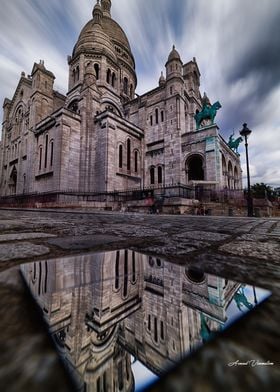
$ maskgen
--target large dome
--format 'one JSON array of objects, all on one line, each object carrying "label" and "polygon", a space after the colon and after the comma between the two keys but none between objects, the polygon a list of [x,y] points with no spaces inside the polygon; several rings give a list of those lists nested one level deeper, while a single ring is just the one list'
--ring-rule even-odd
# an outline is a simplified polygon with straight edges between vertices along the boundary
[{"label": "large dome", "polygon": [[123,30],[118,23],[111,18],[109,17],[103,17],[102,20],[102,26],[104,30],[112,40],[124,46],[127,50],[127,51],[131,52],[131,50],[129,42]]},{"label": "large dome", "polygon": [[[98,3],[95,7],[93,13],[93,18],[84,27],[81,32],[77,42],[73,50],[72,58],[84,52],[100,51],[103,44],[103,53],[106,52],[110,57],[115,59],[118,58],[127,63],[135,70],[135,62],[131,50],[129,42],[125,33],[118,23],[111,18],[110,10],[111,2],[106,1],[102,2],[102,10]],[[101,17],[96,19],[95,15]]]},{"label": "large dome", "polygon": [[104,52],[110,57],[114,60],[116,60],[116,55],[114,46],[111,40],[104,30],[100,25],[95,23],[93,19],[85,25],[81,32],[77,42],[73,50],[73,58],[80,54],[84,52],[92,52],[90,51],[99,52]]}]

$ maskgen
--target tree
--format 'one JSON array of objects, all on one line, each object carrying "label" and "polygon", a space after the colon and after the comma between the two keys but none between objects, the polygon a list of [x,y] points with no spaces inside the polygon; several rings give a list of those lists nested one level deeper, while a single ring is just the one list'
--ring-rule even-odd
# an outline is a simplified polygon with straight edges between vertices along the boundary
[{"label": "tree", "polygon": [[270,186],[263,183],[257,183],[251,186],[251,188],[252,196],[255,198],[266,198],[270,200],[274,200],[275,196],[275,192],[274,191]]}]

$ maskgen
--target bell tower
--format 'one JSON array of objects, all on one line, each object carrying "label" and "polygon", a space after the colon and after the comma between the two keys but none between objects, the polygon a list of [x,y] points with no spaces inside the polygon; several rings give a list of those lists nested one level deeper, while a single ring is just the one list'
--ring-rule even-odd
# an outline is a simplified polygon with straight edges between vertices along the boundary
[{"label": "bell tower", "polygon": [[170,52],[166,65],[166,79],[169,80],[175,77],[180,78],[182,78],[182,66],[183,64],[179,54],[175,47],[175,45],[174,44],[171,52]]}]

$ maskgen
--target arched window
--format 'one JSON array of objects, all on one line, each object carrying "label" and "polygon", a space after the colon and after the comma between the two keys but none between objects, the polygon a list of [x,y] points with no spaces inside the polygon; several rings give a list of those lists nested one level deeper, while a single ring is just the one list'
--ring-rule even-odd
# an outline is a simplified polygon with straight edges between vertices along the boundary
[{"label": "arched window", "polygon": [[162,168],[160,165],[158,168],[158,184],[162,184],[163,181]]},{"label": "arched window", "polygon": [[131,170],[131,142],[129,138],[127,141],[127,170]]},{"label": "arched window", "polygon": [[130,98],[133,99],[133,86],[131,83],[130,88]]},{"label": "arched window", "polygon": [[164,325],[162,320],[160,323],[160,336],[163,341],[164,339]]},{"label": "arched window", "polygon": [[155,317],[154,320],[154,339],[157,344],[158,341],[158,328],[157,317]]},{"label": "arched window", "polygon": [[125,76],[124,81],[124,85],[123,83],[124,88],[123,86],[124,94],[126,94],[127,96],[128,92],[128,80]]},{"label": "arched window", "polygon": [[75,100],[73,101],[69,104],[68,109],[73,112],[76,113],[78,112],[78,100]]},{"label": "arched window", "polygon": [[148,330],[151,331],[151,315],[148,315]]},{"label": "arched window", "polygon": [[101,381],[99,376],[97,379],[97,383],[96,388],[97,392],[101,392]]},{"label": "arched window", "polygon": [[194,180],[203,181],[204,179],[204,174],[203,161],[201,157],[197,155],[195,155],[191,157],[188,162],[188,179],[189,181]]},{"label": "arched window", "polygon": [[152,127],[153,123],[153,116],[151,114],[150,119],[150,124]]},{"label": "arched window", "polygon": [[126,298],[128,293],[128,250],[125,250],[124,255],[124,277],[123,294],[124,298]]},{"label": "arched window", "polygon": [[119,390],[122,391],[124,387],[124,382],[123,371],[122,362],[121,360],[118,364],[118,378]]},{"label": "arched window", "polygon": [[44,288],[44,293],[47,293],[47,289],[48,277],[48,264],[46,260],[45,263],[45,273]]},{"label": "arched window", "polygon": [[154,185],[155,183],[155,171],[154,167],[151,167],[150,170],[150,181],[151,185]]},{"label": "arched window", "polygon": [[76,73],[77,81],[79,81],[80,77],[80,70],[78,65],[77,68]]},{"label": "arched window", "polygon": [[74,69],[72,74],[73,76],[73,81],[75,84],[76,80],[76,70]]},{"label": "arched window", "polygon": [[106,392],[107,390],[107,381],[106,370],[103,375],[103,392]]},{"label": "arched window", "polygon": [[156,124],[158,124],[159,118],[159,112],[157,108],[155,111],[155,117],[156,121],[155,119]]},{"label": "arched window", "polygon": [[109,68],[107,71],[107,76],[106,80],[109,85],[111,81],[111,71]]},{"label": "arched window", "polygon": [[[128,382],[130,378],[130,356],[127,356],[126,359],[126,378]],[[106,390],[103,391],[106,392]]]},{"label": "arched window", "polygon": [[53,140],[51,140],[50,145],[50,167],[54,166],[53,165],[53,158],[54,148],[54,144]]},{"label": "arched window", "polygon": [[134,156],[134,167],[136,174],[138,171],[138,151],[135,151]]},{"label": "arched window", "polygon": [[119,274],[120,258],[120,253],[118,250],[116,253],[115,270],[115,289],[118,290],[119,288]]},{"label": "arched window", "polygon": [[26,183],[26,174],[24,174],[23,177],[23,193],[25,193]]},{"label": "arched window", "polygon": [[123,146],[121,145],[119,145],[119,168],[122,168],[123,166]]},{"label": "arched window", "polygon": [[203,283],[205,280],[206,275],[205,274],[202,268],[196,267],[190,266],[192,267],[186,267],[185,269],[185,273],[187,277],[191,282],[199,284]]},{"label": "arched window", "polygon": [[112,78],[112,87],[115,87],[116,77],[115,73],[113,71]]},{"label": "arched window", "polygon": [[135,253],[133,250],[132,255],[132,283],[135,283],[136,281],[136,264]]},{"label": "arched window", "polygon": [[100,69],[99,64],[95,63],[94,66],[95,72],[96,80],[99,80],[99,71]]},{"label": "arched window", "polygon": [[45,155],[44,166],[46,169],[47,165],[48,149],[48,139],[49,139],[48,135],[46,135],[45,140]]},{"label": "arched window", "polygon": [[33,263],[33,281],[37,280],[36,279],[36,267],[37,263],[35,263],[37,262]]},{"label": "arched window", "polygon": [[164,122],[164,111],[161,111],[161,122]]},{"label": "arched window", "polygon": [[42,149],[43,151],[42,146],[40,146],[39,149],[39,170],[43,169],[42,168]]}]

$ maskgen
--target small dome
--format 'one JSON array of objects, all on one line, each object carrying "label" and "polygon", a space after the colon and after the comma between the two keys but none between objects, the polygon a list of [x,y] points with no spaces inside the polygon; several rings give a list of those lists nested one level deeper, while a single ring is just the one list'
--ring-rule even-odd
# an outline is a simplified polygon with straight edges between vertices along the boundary
[{"label": "small dome", "polygon": [[159,86],[161,86],[165,84],[166,80],[163,74],[163,72],[161,72],[161,75],[159,79]]},{"label": "small dome", "polygon": [[180,56],[178,52],[175,48],[175,45],[173,45],[172,51],[170,53],[168,58],[168,62],[171,61],[176,60],[180,60],[181,62],[181,60]]}]

